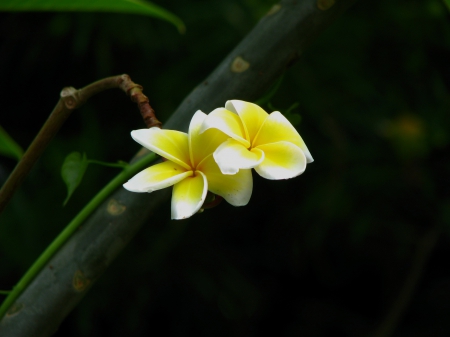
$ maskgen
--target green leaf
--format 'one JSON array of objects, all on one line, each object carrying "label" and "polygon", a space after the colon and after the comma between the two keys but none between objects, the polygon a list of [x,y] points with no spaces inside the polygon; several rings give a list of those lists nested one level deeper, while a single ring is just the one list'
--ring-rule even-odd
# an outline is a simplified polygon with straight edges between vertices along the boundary
[{"label": "green leaf", "polygon": [[22,149],[9,135],[0,125],[0,154],[6,156],[20,160],[23,154],[23,150]]},{"label": "green leaf", "polygon": [[65,205],[75,190],[79,185],[83,177],[88,165],[88,161],[85,154],[81,155],[81,153],[77,152],[72,152],[66,157],[61,169],[61,174],[64,181],[67,187],[68,193],[63,205]]},{"label": "green leaf", "polygon": [[450,12],[450,0],[443,0],[447,7]]},{"label": "green leaf", "polygon": [[184,23],[177,16],[157,5],[144,0],[0,0],[0,11],[43,11],[74,12],[108,12],[145,15],[165,20],[176,26],[180,33],[184,33],[185,29]]}]

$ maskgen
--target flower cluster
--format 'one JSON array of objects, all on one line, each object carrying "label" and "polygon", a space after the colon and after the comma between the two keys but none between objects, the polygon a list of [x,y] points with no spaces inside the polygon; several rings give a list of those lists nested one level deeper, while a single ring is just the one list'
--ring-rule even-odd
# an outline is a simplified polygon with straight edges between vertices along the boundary
[{"label": "flower cluster", "polygon": [[123,185],[128,190],[134,192],[150,192],[174,185],[171,199],[172,219],[183,219],[191,216],[200,210],[209,191],[224,198],[227,202],[235,206],[247,205],[251,196],[253,183],[251,171],[252,167],[262,177],[275,180],[293,178],[304,172],[307,163],[313,162],[311,154],[297,131],[281,113],[276,111],[268,114],[256,104],[232,99],[226,103],[225,108],[217,108],[208,115],[199,110],[194,114],[189,127],[188,134],[171,130],[162,130],[156,127],[132,131],[130,136],[139,143],[167,160],[152,166],[140,172]]}]

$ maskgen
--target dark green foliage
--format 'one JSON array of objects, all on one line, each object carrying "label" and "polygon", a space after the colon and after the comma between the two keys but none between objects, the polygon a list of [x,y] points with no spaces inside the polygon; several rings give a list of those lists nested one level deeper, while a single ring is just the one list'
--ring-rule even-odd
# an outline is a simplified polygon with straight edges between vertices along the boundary
[{"label": "dark green foliage", "polygon": [[[254,191],[249,205],[238,209],[225,203],[185,221],[170,221],[170,203],[165,204],[79,305],[61,327],[56,336],[144,336],[155,335],[182,336],[364,336],[377,329],[400,292],[414,263],[416,246],[431,229],[439,226],[441,233],[420,278],[420,282],[395,331],[395,336],[449,336],[450,271],[447,264],[450,217],[450,93],[450,14],[441,0],[359,2],[333,25],[303,55],[296,65],[289,69],[270,103],[281,112],[298,102],[299,106],[290,113],[302,115],[297,127],[315,159],[302,176],[288,181],[267,181],[254,175]],[[68,85],[80,87],[99,78],[127,72],[135,82],[141,84],[160,120],[165,122],[184,97],[205,78],[275,2],[271,1],[167,1],[159,3],[185,21],[188,33],[182,37],[166,23],[142,17],[113,14],[0,14],[0,72],[2,76],[0,125],[25,149],[56,103],[61,88]],[[117,171],[99,166],[91,166],[70,203],[62,209],[65,190],[59,171],[66,155],[75,149],[86,152],[88,157],[111,162],[129,159],[140,147],[128,136],[131,130],[144,127],[136,108],[122,92],[104,92],[71,116],[0,218],[0,289],[9,290],[28,267],[71,218]],[[4,180],[16,162],[2,157],[0,161],[0,178]]]},{"label": "dark green foliage", "polygon": [[88,165],[88,161],[85,153],[82,154],[78,152],[71,152],[65,159],[62,165],[61,170],[61,175],[63,180],[67,187],[67,196],[63,204],[65,205],[75,190],[81,182],[86,170]]},{"label": "dark green foliage", "polygon": [[181,33],[184,33],[185,27],[183,23],[178,17],[164,9],[148,1],[136,0],[131,1],[127,0],[97,0],[93,1],[89,0],[44,0],[32,1],[10,0],[3,0],[0,4],[0,11],[21,12],[91,12],[121,13],[145,15],[168,21],[176,26]]},{"label": "dark green foliage", "polygon": [[0,155],[9,157],[14,158],[18,160],[22,157],[23,153],[23,151],[21,147],[15,142],[5,130],[0,126]]}]

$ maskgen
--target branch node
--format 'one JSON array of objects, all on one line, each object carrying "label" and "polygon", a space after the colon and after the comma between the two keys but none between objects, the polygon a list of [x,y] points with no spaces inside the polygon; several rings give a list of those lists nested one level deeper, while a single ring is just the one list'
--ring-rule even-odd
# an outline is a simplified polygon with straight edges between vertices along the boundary
[{"label": "branch node", "polygon": [[79,94],[79,90],[76,89],[72,87],[66,87],[64,88],[63,88],[60,94],[60,96],[64,103],[67,109],[72,110],[76,109],[81,105],[84,103],[80,98]]},{"label": "branch node", "polygon": [[151,106],[150,106],[148,97],[143,94],[143,87],[140,85],[133,82],[127,74],[122,74],[118,80],[119,86],[130,98],[133,102],[137,104],[142,117],[147,127],[147,128],[156,127],[162,128],[162,123],[155,117],[155,112]]}]

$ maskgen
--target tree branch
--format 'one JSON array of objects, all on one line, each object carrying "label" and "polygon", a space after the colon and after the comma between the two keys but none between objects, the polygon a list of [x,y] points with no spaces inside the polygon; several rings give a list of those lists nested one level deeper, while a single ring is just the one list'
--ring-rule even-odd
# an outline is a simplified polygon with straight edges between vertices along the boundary
[{"label": "tree branch", "polygon": [[430,256],[435,247],[442,229],[436,225],[430,229],[422,236],[417,244],[416,251],[411,264],[411,267],[399,292],[398,295],[393,302],[386,315],[376,329],[369,337],[389,337],[393,335],[397,327],[413,297]]},{"label": "tree branch", "polygon": [[0,190],[0,213],[2,212],[13,195],[44,151],[50,142],[72,112],[80,107],[91,97],[107,89],[118,88],[122,90],[137,104],[144,121],[148,127],[156,126],[161,127],[161,123],[156,118],[147,98],[142,92],[142,86],[134,83],[128,75],[124,74],[103,79],[90,84],[83,88],[78,90],[72,87],[63,88],[60,94],[60,99],[47,120],[9,177]]},{"label": "tree branch", "polygon": [[[147,194],[132,193],[120,188],[95,212],[55,255],[48,265],[14,303],[0,322],[0,335],[15,337],[28,336],[44,337],[54,333],[62,321],[130,240],[144,222],[148,222],[151,215],[162,201],[167,201],[171,191],[167,189]],[[352,4],[355,0],[340,0],[335,3],[331,0],[305,0],[301,1],[282,1],[271,10],[223,61],[210,76],[188,95],[166,124],[168,129],[187,130],[191,117],[196,110],[200,109],[207,113],[217,107],[223,106],[226,100],[237,99],[253,101],[260,97],[283,72],[296,61],[307,46],[336,18]]]}]

